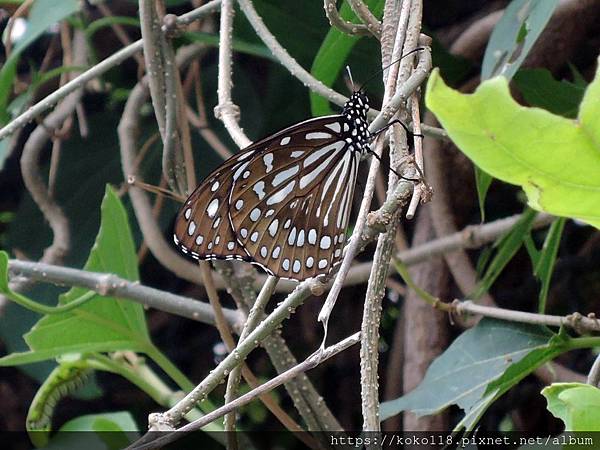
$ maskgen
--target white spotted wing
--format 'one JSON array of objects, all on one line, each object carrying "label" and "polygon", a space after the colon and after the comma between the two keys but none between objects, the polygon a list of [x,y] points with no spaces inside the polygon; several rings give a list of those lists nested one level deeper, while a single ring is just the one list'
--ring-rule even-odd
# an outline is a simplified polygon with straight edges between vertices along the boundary
[{"label": "white spotted wing", "polygon": [[339,130],[343,129],[343,120],[324,120],[321,127],[312,127],[310,133],[287,132],[276,141],[267,146],[260,156],[249,160],[247,166],[233,175],[234,182],[230,200],[230,210],[231,220],[239,241],[252,257],[255,262],[279,277],[300,280],[331,272],[341,257],[361,152],[340,138]]},{"label": "white spotted wing", "polygon": [[362,92],[352,94],[341,115],[322,117],[301,122],[253,144],[227,160],[201,183],[184,204],[175,220],[174,239],[181,251],[197,259],[240,259],[259,265],[269,273],[280,277],[299,280],[329,273],[340,260],[350,213],[360,158],[366,147],[368,138],[366,115],[368,101]]}]

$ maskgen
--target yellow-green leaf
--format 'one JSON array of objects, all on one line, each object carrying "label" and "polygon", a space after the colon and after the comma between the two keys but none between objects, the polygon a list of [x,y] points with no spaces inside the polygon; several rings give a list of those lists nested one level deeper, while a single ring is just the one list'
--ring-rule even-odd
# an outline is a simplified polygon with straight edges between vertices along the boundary
[{"label": "yellow-green leaf", "polygon": [[448,87],[441,78],[438,71],[434,71],[428,83],[426,98],[426,105],[437,117],[457,146],[479,167],[491,175],[506,182],[521,186],[527,194],[529,204],[532,208],[560,216],[578,218],[600,229],[600,75],[591,83],[585,93],[577,119],[572,120],[552,114],[542,109],[524,107],[515,102],[510,95],[506,78],[498,77],[483,82],[474,94],[463,94]]},{"label": "yellow-green leaf", "polygon": [[565,424],[565,431],[574,432],[581,432],[600,431],[600,389],[590,385],[578,383],[554,383],[542,390],[542,394],[545,396],[548,403],[548,410],[556,417],[561,419]]}]

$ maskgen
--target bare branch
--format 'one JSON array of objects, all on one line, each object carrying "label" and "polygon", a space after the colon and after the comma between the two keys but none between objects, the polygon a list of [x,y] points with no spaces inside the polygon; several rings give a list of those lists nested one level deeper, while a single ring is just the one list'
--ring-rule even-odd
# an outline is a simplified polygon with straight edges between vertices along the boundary
[{"label": "bare branch", "polygon": [[[339,423],[328,408],[326,403],[307,376],[301,375],[296,378],[284,384],[286,389],[294,404],[310,431],[337,430],[343,429]],[[222,261],[215,262],[215,266],[231,288],[230,293],[236,302],[239,309],[247,313],[254,304],[256,297],[256,292],[253,286],[256,279],[256,272],[251,266],[241,265],[234,267],[238,269],[234,274],[234,268],[230,262]],[[274,333],[261,343],[278,373],[282,373],[297,364],[297,360],[289,348],[280,333]],[[262,314],[260,320],[265,320],[266,315]]]},{"label": "bare branch", "polygon": [[325,349],[322,354],[314,354],[301,363],[268,381],[259,387],[239,397],[231,403],[228,403],[203,417],[180,428],[175,432],[170,432],[166,435],[154,440],[149,441],[143,437],[139,441],[134,443],[126,449],[133,450],[143,450],[165,445],[176,440],[185,434],[179,432],[193,431],[201,428],[233,410],[242,406],[248,403],[263,393],[270,391],[300,374],[317,366],[322,362],[345,350],[358,342],[360,338],[360,333],[355,333],[347,338]]},{"label": "bare branch", "polygon": [[343,106],[347,98],[326,86],[320,81],[316,79],[308,72],[287,52],[270,32],[254,8],[250,0],[238,0],[241,8],[245,15],[257,34],[283,66],[287,68],[293,76],[297,78],[310,89],[327,99],[340,106]]},{"label": "bare branch", "polygon": [[[7,137],[45,111],[51,108],[59,101],[74,91],[84,86],[87,82],[96,78],[112,68],[120,64],[127,59],[143,49],[143,43],[141,39],[122,49],[100,62],[52,93],[41,100],[0,129],[0,139]],[[186,24],[217,11],[220,4],[220,0],[214,0],[192,11],[181,16],[177,20],[182,24]]]},{"label": "bare branch", "polygon": [[224,122],[225,127],[236,144],[241,148],[247,147],[251,142],[240,127],[238,122],[240,113],[239,108],[233,103],[231,95],[232,84],[232,63],[231,56],[232,48],[233,20],[235,12],[233,0],[222,0],[222,7],[220,21],[219,67],[218,82],[218,104],[214,110],[216,117]]},{"label": "bare branch", "polygon": [[[24,146],[21,158],[21,169],[24,183],[52,229],[53,235],[53,242],[44,252],[41,261],[48,263],[61,263],[70,249],[70,233],[68,220],[61,208],[50,194],[41,173],[40,162],[42,150],[50,138],[52,132],[60,127],[66,119],[72,115],[83,94],[82,89],[78,89],[65,98],[55,110],[47,116],[42,124],[38,125],[29,137]],[[87,45],[84,34],[81,30],[77,30],[74,35],[73,53],[74,57],[73,63],[77,65],[85,65],[87,61]],[[13,285],[13,289],[17,290],[23,287],[23,283],[18,283],[22,286]]]},{"label": "bare branch", "polygon": [[[112,296],[131,300],[146,306],[205,323],[214,325],[214,313],[208,304],[188,297],[177,295],[124,279],[112,274],[98,273],[54,265],[16,260],[9,260],[9,274],[15,278],[24,277],[32,281],[39,281],[61,285],[76,286],[86,288],[103,296]],[[229,325],[236,329],[241,328],[242,316],[236,311],[224,308],[224,315]]]},{"label": "bare branch", "polygon": [[366,26],[373,35],[378,38],[381,34],[382,29],[382,25],[380,22],[372,13],[362,0],[347,0],[350,5],[352,9],[355,13]]},{"label": "bare branch", "polygon": [[291,313],[294,309],[303,303],[306,298],[311,295],[311,286],[319,282],[313,279],[304,282],[282,302],[277,306],[269,316],[242,341],[238,343],[236,349],[231,353],[213,370],[206,376],[202,382],[179,403],[163,414],[169,424],[176,425],[186,413],[190,410],[190,406],[204,399],[230,372],[242,360],[277,328]]},{"label": "bare branch", "polygon": [[325,13],[331,25],[344,33],[351,35],[367,35],[371,34],[371,30],[364,24],[357,24],[344,20],[340,15],[337,9],[336,0],[324,0],[324,7]]}]

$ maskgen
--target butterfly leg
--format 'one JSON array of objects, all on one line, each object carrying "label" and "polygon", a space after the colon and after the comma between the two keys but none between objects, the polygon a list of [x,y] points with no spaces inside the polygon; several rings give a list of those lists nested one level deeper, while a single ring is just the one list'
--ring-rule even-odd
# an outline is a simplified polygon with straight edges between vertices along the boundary
[{"label": "butterfly leg", "polygon": [[[400,174],[394,169],[390,167],[390,169],[398,178],[417,183],[421,181],[421,179],[416,179],[408,178]],[[372,155],[382,163],[382,159],[379,155],[369,148],[366,152]]]},{"label": "butterfly leg", "polygon": [[386,125],[373,133],[371,133],[370,138],[373,140],[382,133],[384,132],[392,126],[396,124],[400,124],[404,129],[409,136],[422,138],[425,137],[421,134],[416,134],[411,131],[402,121],[398,119],[394,119]]}]

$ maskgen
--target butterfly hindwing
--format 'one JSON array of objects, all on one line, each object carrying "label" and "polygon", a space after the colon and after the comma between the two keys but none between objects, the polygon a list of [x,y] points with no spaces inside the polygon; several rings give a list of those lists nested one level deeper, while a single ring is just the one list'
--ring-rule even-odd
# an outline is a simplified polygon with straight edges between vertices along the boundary
[{"label": "butterfly hindwing", "polygon": [[237,161],[243,154],[239,154],[227,161],[196,188],[180,210],[175,223],[174,232],[174,240],[182,252],[196,259],[204,260],[211,259],[236,259],[248,261],[252,259],[239,243],[229,221],[229,197],[231,189],[231,171],[240,166],[243,162]]},{"label": "butterfly hindwing", "polygon": [[240,241],[255,261],[278,276],[293,279],[303,279],[329,272],[340,257],[349,215],[349,209],[356,177],[360,153],[348,149],[348,145],[334,130],[343,130],[343,120],[322,120],[322,127],[310,130],[317,145],[313,147],[306,147],[307,136],[286,135],[261,153],[261,158],[253,158],[244,169],[247,177],[234,175],[235,180],[231,198],[231,215],[232,223]]}]

